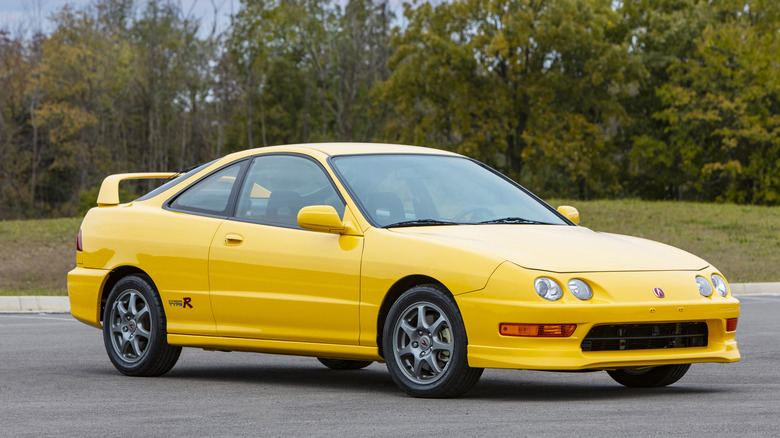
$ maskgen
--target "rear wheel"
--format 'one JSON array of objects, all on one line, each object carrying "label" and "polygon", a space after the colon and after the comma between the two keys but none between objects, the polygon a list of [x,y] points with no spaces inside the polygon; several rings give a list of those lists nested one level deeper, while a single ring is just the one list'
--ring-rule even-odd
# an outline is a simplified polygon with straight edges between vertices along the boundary
[{"label": "rear wheel", "polygon": [[691,364],[680,364],[678,365],[669,365],[656,367],[637,369],[620,369],[607,371],[610,376],[617,382],[628,387],[660,387],[667,386],[676,382],[685,375]]},{"label": "rear wheel", "polygon": [[113,364],[121,373],[131,376],[159,376],[169,371],[175,364],[181,352],[181,347],[170,346],[166,339],[166,322],[160,299],[149,278],[142,275],[132,275],[121,279],[114,287],[107,300],[103,324],[104,342],[109,357]]},{"label": "rear wheel", "polygon": [[422,285],[410,289],[395,302],[388,313],[383,332],[383,349],[388,369],[395,383],[405,392],[416,397],[440,398],[453,397],[463,394],[476,384],[484,369],[468,367],[466,354],[467,350],[466,334],[461,315],[453,299],[439,285]]},{"label": "rear wheel", "polygon": [[372,361],[367,361],[345,360],[339,359],[317,358],[320,363],[331,369],[336,370],[356,370],[364,368],[372,364]]}]

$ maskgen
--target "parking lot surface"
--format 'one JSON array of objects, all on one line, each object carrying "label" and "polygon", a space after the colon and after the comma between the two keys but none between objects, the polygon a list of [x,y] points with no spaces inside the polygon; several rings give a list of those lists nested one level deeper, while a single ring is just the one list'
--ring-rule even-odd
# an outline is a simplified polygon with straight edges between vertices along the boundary
[{"label": "parking lot surface", "polygon": [[110,363],[103,348],[102,332],[79,323],[66,314],[0,314],[0,436],[191,436],[545,436],[696,436],[776,436],[780,423],[780,317],[780,295],[740,296],[742,306],[737,336],[743,360],[735,364],[696,364],[676,385],[657,389],[628,389],[617,384],[604,373],[557,373],[487,369],[478,385],[463,398],[447,400],[413,399],[396,388],[382,363],[357,371],[332,371],[320,365],[315,359],[246,353],[225,353],[185,349],[174,370],[160,378],[133,378],[120,375]]}]

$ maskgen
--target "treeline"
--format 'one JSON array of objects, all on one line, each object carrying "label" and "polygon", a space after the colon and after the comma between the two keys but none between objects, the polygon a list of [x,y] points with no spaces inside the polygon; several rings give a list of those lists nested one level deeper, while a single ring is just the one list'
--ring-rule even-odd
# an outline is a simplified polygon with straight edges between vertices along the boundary
[{"label": "treeline", "polygon": [[323,141],[381,141],[424,145],[456,151],[487,162],[542,195],[573,198],[632,197],[780,205],[780,1],[764,0],[462,0],[410,3],[400,8],[384,0],[242,0],[227,30],[204,29],[202,21],[184,12],[175,0],[96,0],[86,9],[63,8],[49,19],[55,24],[51,33],[0,34],[0,219],[73,215],[94,199],[103,176],[117,172],[179,170],[240,149],[278,144]]}]

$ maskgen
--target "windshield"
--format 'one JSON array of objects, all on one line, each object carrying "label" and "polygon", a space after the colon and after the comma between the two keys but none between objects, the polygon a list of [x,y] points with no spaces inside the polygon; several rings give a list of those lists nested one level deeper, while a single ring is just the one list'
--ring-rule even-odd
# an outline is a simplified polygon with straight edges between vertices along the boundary
[{"label": "windshield", "polygon": [[374,225],[381,227],[495,223],[567,225],[564,221],[545,204],[502,176],[477,162],[464,157],[432,155],[394,154],[339,155],[331,160],[334,168],[357,202],[361,210]]}]

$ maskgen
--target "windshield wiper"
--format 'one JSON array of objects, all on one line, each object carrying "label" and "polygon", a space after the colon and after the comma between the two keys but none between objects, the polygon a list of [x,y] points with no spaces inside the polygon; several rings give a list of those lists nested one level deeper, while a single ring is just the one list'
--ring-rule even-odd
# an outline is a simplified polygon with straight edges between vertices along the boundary
[{"label": "windshield wiper", "polygon": [[391,224],[384,226],[384,228],[403,227],[423,226],[442,225],[456,225],[460,224],[456,222],[444,221],[433,219],[419,219],[415,220],[411,220],[403,221]]},{"label": "windshield wiper", "polygon": [[478,224],[537,224],[550,225],[549,223],[517,217],[506,217],[504,218],[495,219],[484,221],[478,222]]}]

